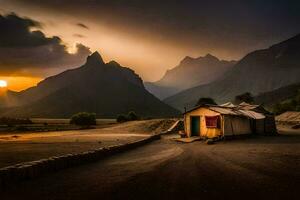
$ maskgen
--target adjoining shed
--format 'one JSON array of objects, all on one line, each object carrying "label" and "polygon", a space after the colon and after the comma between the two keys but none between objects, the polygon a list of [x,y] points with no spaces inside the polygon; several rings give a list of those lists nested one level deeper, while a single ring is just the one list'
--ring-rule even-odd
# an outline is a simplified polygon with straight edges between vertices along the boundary
[{"label": "adjoining shed", "polygon": [[260,119],[252,120],[252,122],[256,128],[255,127],[254,133],[267,134],[272,134],[277,133],[276,125],[275,120],[275,116],[264,108],[263,106],[259,105],[254,105],[243,102],[244,103],[239,104],[237,107],[240,111],[245,110],[249,112],[252,111],[259,113],[265,116],[265,118],[264,119]]},{"label": "adjoining shed", "polygon": [[289,124],[293,125],[300,124],[300,112],[292,111],[288,111],[286,112],[285,112],[277,116],[276,117],[276,121],[282,124]]},{"label": "adjoining shed", "polygon": [[259,105],[241,104],[236,106],[231,103],[227,103],[226,105],[201,105],[196,107],[191,110],[184,113],[184,122],[185,132],[187,137],[197,136],[209,138],[222,137],[226,137],[238,135],[244,135],[254,133],[268,133],[270,132],[275,133],[276,129],[274,117],[272,118],[274,122],[272,128],[268,125],[271,118],[269,120],[266,115],[270,115],[266,110],[261,108]]}]

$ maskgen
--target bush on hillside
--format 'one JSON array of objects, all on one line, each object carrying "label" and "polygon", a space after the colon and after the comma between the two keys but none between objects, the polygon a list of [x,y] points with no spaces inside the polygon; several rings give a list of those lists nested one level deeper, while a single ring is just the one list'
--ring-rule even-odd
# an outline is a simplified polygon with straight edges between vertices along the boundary
[{"label": "bush on hillside", "polygon": [[71,117],[70,124],[73,124],[81,126],[87,126],[96,125],[96,114],[94,113],[81,112],[76,114],[75,114]]},{"label": "bush on hillside", "polygon": [[300,111],[300,90],[297,95],[280,103],[274,105],[273,108],[273,112],[277,115],[283,113],[287,111]]},{"label": "bush on hillside", "polygon": [[132,121],[138,120],[140,118],[134,111],[130,111],[127,115],[121,114],[117,116],[117,122],[121,122]]},{"label": "bush on hillside", "polygon": [[139,119],[138,115],[133,111],[131,111],[129,112],[127,117],[129,121],[134,121]]},{"label": "bush on hillside", "polygon": [[273,109],[273,113],[277,115],[281,114],[287,111],[298,111],[299,113],[300,109],[300,102],[296,103],[298,102],[293,101],[289,101],[287,102],[279,103],[275,105],[274,105]]}]

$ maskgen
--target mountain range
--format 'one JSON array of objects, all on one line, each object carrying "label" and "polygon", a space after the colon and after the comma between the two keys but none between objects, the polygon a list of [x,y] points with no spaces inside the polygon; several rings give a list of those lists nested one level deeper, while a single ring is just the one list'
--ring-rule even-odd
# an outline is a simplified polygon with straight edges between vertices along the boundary
[{"label": "mountain range", "polygon": [[[186,57],[175,68],[168,70],[161,80],[152,83],[148,82],[144,83],[140,77],[132,70],[122,66],[114,61],[105,63],[97,51],[88,57],[86,62],[83,66],[63,72],[59,74],[45,79],[36,86],[20,92],[7,91],[6,95],[0,98],[1,116],[31,117],[68,117],[77,112],[87,111],[96,113],[98,117],[112,118],[132,110],[143,117],[159,117],[178,116],[184,108],[192,108],[200,97],[212,97],[218,104],[233,100],[235,96],[247,92],[251,92],[257,102],[270,106],[294,96],[298,91],[300,79],[300,34],[265,49],[255,51],[248,54],[239,61],[227,61],[221,60],[209,54],[203,57],[196,58]],[[168,97],[162,102],[156,97],[161,99]]]},{"label": "mountain range", "polygon": [[188,56],[183,59],[179,65],[167,71],[163,77],[159,81],[155,82],[146,82],[145,85],[146,89],[156,96],[161,99],[168,97],[186,89],[200,85],[206,84],[212,82],[220,77],[231,68],[237,61],[230,61],[220,60],[216,57],[210,54],[203,57],[193,58]]},{"label": "mountain range", "polygon": [[6,97],[2,102],[6,102],[6,111],[0,115],[23,117],[44,117],[67,118],[75,113],[84,111],[89,112],[95,112],[98,117],[104,117],[111,118],[115,117],[119,114],[127,113],[132,110],[142,117],[158,117],[175,116],[180,113],[175,109],[162,102],[145,89],[141,78],[132,70],[128,68],[120,66],[117,62],[113,61],[105,64],[99,53],[95,52],[87,58],[86,63],[79,68],[68,70],[57,75],[45,79],[36,86],[20,92],[16,92],[8,91]]},{"label": "mountain range", "polygon": [[200,85],[186,90],[165,99],[164,102],[182,111],[186,107],[193,107],[200,97],[210,97],[215,99],[218,103],[222,103],[233,100],[235,96],[245,92],[249,92],[256,96],[262,93],[275,90],[276,89],[299,82],[300,78],[300,33],[294,37],[265,49],[255,51],[248,54],[237,63],[226,73],[215,81],[204,85]]}]

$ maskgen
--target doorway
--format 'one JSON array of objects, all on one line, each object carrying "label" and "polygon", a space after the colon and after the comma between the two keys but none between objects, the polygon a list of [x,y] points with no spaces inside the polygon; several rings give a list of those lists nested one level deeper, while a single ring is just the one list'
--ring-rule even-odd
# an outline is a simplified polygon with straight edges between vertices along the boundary
[{"label": "doorway", "polygon": [[191,125],[190,123],[191,127],[190,127],[191,129],[191,136],[200,136],[200,116],[191,116]]}]

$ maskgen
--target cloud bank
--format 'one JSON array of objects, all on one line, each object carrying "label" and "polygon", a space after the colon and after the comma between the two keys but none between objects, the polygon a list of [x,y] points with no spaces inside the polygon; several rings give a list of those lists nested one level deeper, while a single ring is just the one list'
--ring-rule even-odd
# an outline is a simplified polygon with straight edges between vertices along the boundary
[{"label": "cloud bank", "polygon": [[0,15],[0,75],[12,75],[10,74],[25,75],[37,74],[45,75],[45,70],[56,68],[64,68],[77,66],[84,62],[87,56],[91,53],[88,47],[81,44],[77,44],[75,53],[72,54],[67,51],[67,47],[59,37],[55,36],[51,37],[47,37],[42,31],[32,29],[41,29],[42,25],[41,23],[32,19],[18,16],[14,13],[6,15]]}]

